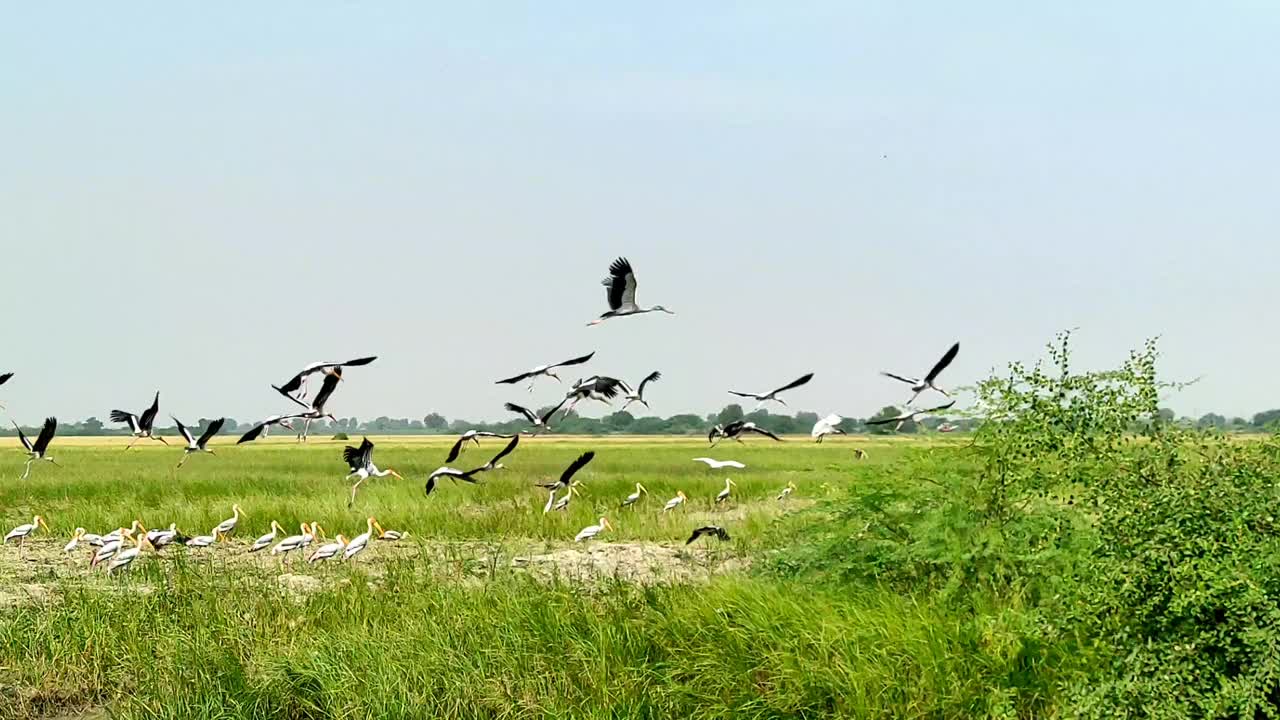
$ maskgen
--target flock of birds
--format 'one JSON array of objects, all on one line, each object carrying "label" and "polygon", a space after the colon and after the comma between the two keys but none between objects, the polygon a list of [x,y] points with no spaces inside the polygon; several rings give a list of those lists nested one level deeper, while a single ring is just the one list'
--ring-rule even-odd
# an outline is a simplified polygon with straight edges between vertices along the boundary
[{"label": "flock of birds", "polygon": [[[469,429],[452,444],[444,465],[427,475],[423,491],[430,497],[440,479],[477,484],[484,473],[504,469],[502,461],[517,449],[522,436],[533,437],[552,430],[557,411],[563,419],[584,399],[611,406],[620,397],[624,409],[636,402],[649,408],[644,391],[663,376],[654,370],[634,387],[620,379],[597,374],[576,380],[556,405],[540,413],[510,401],[503,407],[525,419],[530,427],[510,435]],[[377,359],[376,355],[347,360],[311,363],[272,390],[300,408],[265,418],[239,437],[237,445],[265,438],[276,425],[296,433],[299,441],[306,442],[312,422],[322,419],[337,420],[325,407],[344,377],[344,368],[368,366]],[[105,564],[109,573],[129,566],[146,547],[157,551],[174,543],[194,548],[209,547],[233,534],[243,513],[238,504],[233,506],[233,515],[205,535],[183,536],[173,524],[162,530],[147,530],[139,520],[100,536],[78,527],[65,549],[71,553],[82,543],[95,548],[90,561],[93,567]],[[587,325],[595,325],[610,319],[653,312],[675,313],[660,305],[645,308],[636,303],[636,276],[628,259],[617,258],[604,281],[609,309]],[[959,353],[957,342],[920,379],[886,372],[881,374],[910,386],[912,395],[901,415],[867,420],[869,425],[901,424],[954,406],[955,400],[925,410],[911,406],[922,393],[931,390],[951,398],[936,380]],[[364,532],[349,539],[340,534],[307,557],[312,563],[340,556],[349,560],[365,550],[371,539],[395,541],[407,533],[385,530],[370,516]],[[342,453],[352,483],[347,507],[352,507],[362,485],[374,477],[404,477],[392,468],[379,469],[373,460],[374,444],[365,437],[359,446],[345,446]],[[299,534],[276,540],[282,529],[273,519],[270,532],[254,540],[250,553],[270,548],[273,555],[287,556],[325,538],[318,523],[302,523]],[[565,511],[579,491],[574,475],[594,459],[595,452],[585,452],[573,461],[555,481],[537,485],[549,494],[542,512]],[[127,426],[132,437],[125,451],[143,439],[170,444],[154,431],[160,403],[158,391],[148,408],[137,414],[122,410],[111,410],[110,420]],[[33,443],[14,422],[27,458],[21,479],[26,479],[38,461],[58,465],[48,451],[57,429],[57,419],[48,417]],[[184,443],[175,473],[195,454],[216,454],[207,444],[221,431],[226,418],[213,419],[197,438],[178,418],[171,416]],[[556,370],[583,365],[594,358],[594,352],[552,364],[546,364],[495,382],[507,385],[526,383],[530,393],[543,376],[564,383]],[[722,440],[741,442],[748,432],[781,441],[778,436],[750,421],[739,420],[712,427],[707,437],[712,448]],[[486,437],[505,439],[509,442],[485,464],[466,470],[452,467],[466,449]],[[811,372],[768,392],[729,391],[731,395],[757,400],[756,409],[771,401],[786,406],[781,394],[808,384],[815,376]],[[818,420],[810,434],[817,442],[841,433],[842,416],[833,414]],[[38,514],[31,522],[16,527],[4,537],[5,544],[16,539],[22,548],[27,537],[48,525]],[[606,516],[575,534],[574,542],[588,541],[613,528]],[[686,544],[705,536],[728,540],[730,534],[720,526],[695,527]],[[634,508],[649,491],[637,482],[634,491],[620,502],[620,508]],[[698,457],[712,470],[746,468],[741,462]],[[689,499],[682,490],[663,504],[663,513],[675,511]],[[727,477],[724,488],[714,497],[717,504],[728,500],[736,483]],[[308,383],[317,376],[322,385],[308,402]],[[784,502],[797,487],[789,482],[776,497]],[[14,373],[0,374],[2,386]]]}]

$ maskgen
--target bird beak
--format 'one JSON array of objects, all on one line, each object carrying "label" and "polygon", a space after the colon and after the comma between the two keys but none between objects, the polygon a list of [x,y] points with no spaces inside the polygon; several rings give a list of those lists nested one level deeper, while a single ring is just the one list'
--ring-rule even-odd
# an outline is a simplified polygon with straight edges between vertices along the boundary
[{"label": "bird beak", "polygon": [[317,523],[313,523],[312,526],[314,535],[321,539],[326,539],[327,537],[323,528]]},{"label": "bird beak", "polygon": [[607,519],[606,518],[603,522],[603,526],[608,529],[612,529],[611,525]]},{"label": "bird beak", "polygon": [[50,458],[47,458],[48,462],[49,462],[56,467],[61,467],[52,457],[48,457]]},{"label": "bird beak", "polygon": [[402,480],[405,479],[399,473],[393,470],[390,470],[391,474],[395,477]]},{"label": "bird beak", "polygon": [[39,525],[43,527],[44,528],[46,532],[51,532],[47,524],[43,518],[42,516],[39,521]]},{"label": "bird beak", "polygon": [[640,489],[643,493],[647,494],[648,493],[647,488],[646,488],[642,485],[640,485]]}]

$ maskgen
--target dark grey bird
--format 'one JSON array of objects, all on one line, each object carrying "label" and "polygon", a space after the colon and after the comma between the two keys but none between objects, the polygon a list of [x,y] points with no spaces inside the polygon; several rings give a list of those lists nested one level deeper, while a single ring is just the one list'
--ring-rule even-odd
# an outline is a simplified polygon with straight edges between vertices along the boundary
[{"label": "dark grey bird", "polygon": [[581,400],[588,399],[595,400],[606,405],[611,405],[613,399],[624,393],[630,393],[631,389],[624,381],[614,378],[599,375],[577,380],[566,395],[566,400],[570,402],[562,415],[562,419],[568,415]]},{"label": "dark grey bird", "polygon": [[124,423],[128,425],[133,438],[125,449],[130,449],[140,439],[148,438],[159,441],[168,446],[167,440],[160,436],[153,435],[153,425],[159,409],[158,390],[151,405],[139,415],[135,415],[126,411],[118,410],[112,410],[109,415],[111,422]]},{"label": "dark grey bird", "polygon": [[723,527],[710,525],[696,528],[686,542],[687,545],[692,543],[701,537],[706,536],[713,536],[722,541],[728,541],[731,539],[727,531]]},{"label": "dark grey bird", "polygon": [[960,347],[958,342],[952,346],[922,379],[904,376],[882,371],[883,375],[907,384],[911,386],[913,394],[906,404],[911,405],[920,394],[928,389],[932,389],[950,398],[950,394],[935,384],[937,378],[953,361],[957,355]]},{"label": "dark grey bird", "polygon": [[28,477],[33,463],[38,460],[46,461],[58,467],[53,457],[47,454],[48,447],[56,432],[57,422],[56,417],[50,417],[45,420],[35,442],[31,443],[15,422],[14,426],[18,433],[19,439],[28,456],[20,481]]}]

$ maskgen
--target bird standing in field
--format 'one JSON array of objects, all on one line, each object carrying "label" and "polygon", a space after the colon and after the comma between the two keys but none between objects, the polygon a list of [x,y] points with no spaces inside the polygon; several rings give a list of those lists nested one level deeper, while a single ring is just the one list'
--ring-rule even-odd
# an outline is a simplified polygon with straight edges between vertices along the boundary
[{"label": "bird standing in field", "polygon": [[547,410],[540,416],[527,408],[510,402],[504,403],[504,408],[509,411],[519,414],[525,417],[534,427],[532,432],[525,431],[532,435],[536,435],[542,431],[550,431],[551,429],[549,422],[556,412],[567,402],[567,398],[555,406]]},{"label": "bird standing in field", "polygon": [[307,562],[311,564],[336,557],[346,548],[348,540],[340,533],[335,538],[334,542],[328,543],[320,546],[307,558]]},{"label": "bird standing in field", "polygon": [[383,477],[390,475],[400,479],[404,479],[398,472],[390,468],[381,471],[372,461],[372,455],[374,448],[374,444],[365,437],[359,447],[345,446],[343,450],[343,458],[351,469],[345,479],[349,480],[353,477],[360,478],[352,485],[348,508],[353,505],[358,489],[362,483],[371,477]]},{"label": "bird standing in field", "polygon": [[384,541],[398,541],[406,537],[408,537],[409,533],[400,531],[384,529],[375,519],[374,527],[378,532],[377,539]]},{"label": "bird standing in field", "polygon": [[[14,376],[14,372],[8,372],[0,374],[0,385],[3,385],[10,379]],[[0,409],[4,409],[4,405],[0,403]]]},{"label": "bird standing in field", "polygon": [[606,517],[601,517],[598,524],[588,526],[582,529],[574,538],[575,543],[593,539],[606,529],[612,529]]},{"label": "bird standing in field", "polygon": [[212,421],[198,439],[194,437],[188,428],[175,417],[171,416],[186,444],[183,457],[177,465],[175,471],[181,468],[193,454],[202,453],[215,454],[213,450],[207,447],[208,441],[219,432],[225,423],[225,417]]},{"label": "bird standing in field", "polygon": [[558,511],[562,511],[566,510],[574,496],[579,494],[577,490],[578,482],[575,481],[570,483],[562,497],[553,504],[552,509]]},{"label": "bird standing in field", "polygon": [[836,414],[830,414],[816,422],[811,431],[811,437],[815,439],[817,443],[822,443],[825,436],[834,434],[845,435],[845,431],[839,429],[837,426],[842,423],[844,418]]},{"label": "bird standing in field", "polygon": [[561,378],[553,370],[557,368],[573,366],[588,362],[594,356],[594,352],[554,364],[542,365],[520,374],[496,381],[495,384],[515,384],[527,379],[529,380],[528,391],[532,392],[536,379],[543,376],[552,378],[562,382]]},{"label": "bird standing in field", "polygon": [[626,401],[620,410],[624,411],[633,403],[637,402],[643,405],[647,410],[650,407],[643,397],[645,388],[650,382],[655,382],[661,378],[661,373],[656,370],[642,379],[634,393],[628,393],[625,398]]},{"label": "bird standing in field", "polygon": [[687,501],[687,497],[683,491],[678,491],[675,497],[672,498],[664,505],[663,512],[668,512],[678,507]]},{"label": "bird standing in field", "polygon": [[904,376],[882,371],[882,375],[910,385],[913,394],[906,404],[911,405],[920,394],[928,389],[932,389],[950,398],[949,393],[937,386],[935,382],[940,373],[950,365],[957,355],[960,347],[958,341],[950,348],[925,376],[923,379]]},{"label": "bird standing in field", "polygon": [[121,550],[126,539],[132,540],[134,531],[131,529],[120,528],[114,533],[108,536],[104,536],[104,541],[101,546],[93,555],[90,562],[90,567],[95,567],[105,561],[112,558]]},{"label": "bird standing in field", "polygon": [[642,494],[648,494],[647,489],[642,484],[637,482],[635,485],[635,491],[627,496],[621,503],[621,507],[626,507],[631,506],[638,502]]},{"label": "bird standing in field", "polygon": [[243,512],[238,504],[233,504],[232,508],[233,512],[233,516],[220,522],[213,530],[213,534],[224,539],[228,535],[234,532],[238,524],[239,519]]},{"label": "bird standing in field", "polygon": [[781,438],[769,431],[760,427],[751,421],[737,420],[722,426],[718,425],[712,428],[708,435],[708,439],[713,447],[717,444],[721,438],[728,438],[740,442],[743,433],[750,432],[766,436],[776,441],[781,441]]},{"label": "bird standing in field", "polygon": [[915,421],[924,416],[947,409],[955,405],[956,401],[952,401],[943,405],[928,409],[912,410],[908,408],[895,416],[871,419],[867,420],[866,424],[870,426],[881,425],[896,423],[895,427],[895,431],[900,430],[904,423],[908,421]]},{"label": "bird standing in field", "polygon": [[637,283],[632,267],[626,258],[619,257],[610,265],[609,274],[601,283],[607,288],[606,297],[610,309],[587,326],[597,325],[610,318],[658,311],[674,315],[675,313],[660,305],[647,308],[637,305],[635,301]]},{"label": "bird standing in field", "polygon": [[808,373],[793,381],[783,386],[771,391],[764,393],[755,393],[730,390],[729,393],[736,396],[757,399],[756,409],[762,406],[767,401],[772,401],[777,402],[784,406],[788,405],[778,395],[781,393],[804,385],[811,381],[814,375],[813,373]]},{"label": "bird standing in field", "polygon": [[310,544],[322,532],[322,528],[314,521],[310,524],[303,522],[300,527],[301,534],[284,538],[271,549],[271,555],[283,555],[282,564],[290,553],[301,550]]},{"label": "bird standing in field", "polygon": [[74,530],[73,535],[69,542],[64,547],[64,552],[69,553],[76,549],[87,533],[86,529],[82,527],[79,527]]},{"label": "bird standing in field", "polygon": [[199,548],[208,547],[216,543],[218,536],[215,530],[209,534],[196,536],[189,538],[185,543],[186,547],[193,548]]},{"label": "bird standing in field", "polygon": [[47,533],[49,529],[43,517],[39,515],[35,515],[31,523],[20,525],[14,528],[5,535],[2,542],[6,544],[11,540],[18,540],[20,551],[24,546],[25,542],[25,538],[35,532],[38,528],[43,527]]},{"label": "bird standing in field", "polygon": [[367,518],[367,528],[365,532],[352,539],[346,546],[343,555],[343,560],[349,560],[367,548],[369,542],[372,538],[374,529],[377,523],[375,518],[371,516]]},{"label": "bird standing in field", "polygon": [[788,482],[787,486],[783,488],[776,498],[777,501],[782,501],[789,497],[796,488],[794,482]]},{"label": "bird standing in field", "polygon": [[718,526],[704,526],[695,529],[687,541],[686,545],[691,544],[699,538],[705,536],[713,536],[722,541],[729,541],[730,537],[726,530],[722,527]]},{"label": "bird standing in field", "polygon": [[283,531],[283,529],[276,520],[272,520],[270,532],[260,536],[256,539],[249,549],[250,553],[258,552],[268,547],[275,541],[277,534]]},{"label": "bird standing in field", "polygon": [[693,458],[693,461],[702,462],[706,464],[711,469],[722,469],[726,468],[745,469],[745,465],[737,461],[731,460],[725,460],[723,461],[705,457]]},{"label": "bird standing in field", "polygon": [[144,534],[143,535],[129,538],[135,543],[135,547],[121,550],[116,553],[107,568],[107,573],[112,574],[118,570],[127,569],[141,553],[144,547],[151,544]]},{"label": "bird standing in field", "polygon": [[127,424],[133,438],[124,449],[129,450],[138,440],[146,438],[157,440],[168,446],[167,440],[160,436],[153,435],[153,425],[159,409],[159,394],[157,390],[151,405],[139,415],[135,415],[126,411],[118,410],[111,410],[109,417],[112,422]]},{"label": "bird standing in field", "polygon": [[33,463],[38,460],[43,460],[49,462],[55,466],[58,466],[53,457],[47,454],[48,446],[53,438],[57,428],[57,419],[49,416],[45,421],[34,443],[29,441],[18,425],[14,423],[20,441],[28,455],[20,481],[26,479],[29,475]]},{"label": "bird standing in field", "polygon": [[446,463],[454,462],[465,448],[468,441],[473,442],[478,446],[480,445],[479,437],[490,437],[508,439],[516,436],[513,435],[503,434],[480,430],[471,429],[462,434],[452,447],[446,459]]},{"label": "bird standing in field", "polygon": [[332,376],[341,381],[343,368],[368,365],[377,359],[376,355],[340,362],[317,362],[307,365],[297,374],[280,386],[271,386],[280,393],[296,401],[300,401],[306,397],[306,386],[308,378],[313,374],[320,373],[327,378]]},{"label": "bird standing in field", "polygon": [[718,504],[722,503],[730,497],[732,487],[736,487],[736,483],[730,478],[726,478],[724,489],[717,494],[714,501]]}]

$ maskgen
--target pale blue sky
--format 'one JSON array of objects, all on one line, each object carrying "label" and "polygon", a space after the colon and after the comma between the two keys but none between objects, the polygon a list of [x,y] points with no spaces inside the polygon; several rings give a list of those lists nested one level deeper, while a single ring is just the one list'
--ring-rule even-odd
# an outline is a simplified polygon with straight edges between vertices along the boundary
[{"label": "pale blue sky", "polygon": [[[1170,401],[1181,412],[1242,414],[1280,405],[1274,309],[1279,261],[1276,190],[1280,185],[1280,12],[1270,3],[709,3],[509,3],[477,7],[415,3],[154,3],[8,6],[0,12],[0,233],[10,317],[0,367],[19,372],[0,397],[23,423],[54,412],[73,419],[141,406],[160,388],[166,414],[251,418],[280,408],[268,386],[310,360],[378,353],[378,364],[351,374],[330,409],[344,415],[503,417],[503,400],[551,402],[551,386],[533,396],[492,385],[492,379],[595,349],[593,370],[635,380],[653,368],[665,374],[651,392],[655,413],[708,412],[730,400],[726,388],[767,389],[812,369],[816,381],[789,397],[799,408],[866,415],[905,396],[876,370],[922,371],[954,339],[964,344],[947,380],[967,383],[1011,359],[1033,358],[1056,330],[1078,326],[1081,364],[1113,366],[1148,335],[1163,334],[1167,375],[1206,379]],[[640,279],[640,302],[667,304],[680,314],[583,325],[604,309],[599,279],[615,255],[629,255]]]}]

